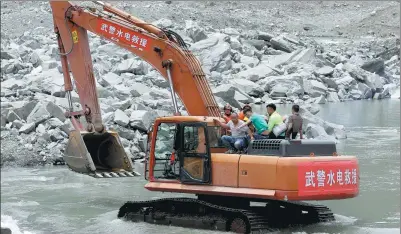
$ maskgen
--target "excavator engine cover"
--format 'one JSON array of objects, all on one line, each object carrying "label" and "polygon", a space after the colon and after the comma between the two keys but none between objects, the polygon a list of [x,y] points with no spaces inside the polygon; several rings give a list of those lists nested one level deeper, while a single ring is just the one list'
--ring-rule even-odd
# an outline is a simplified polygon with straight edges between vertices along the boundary
[{"label": "excavator engine cover", "polygon": [[112,131],[108,131],[103,133],[87,132],[81,132],[76,130],[72,130],[69,135],[69,141],[63,158],[71,170],[81,173],[100,178],[107,177],[122,177],[140,175],[133,171],[133,164],[131,160],[127,155],[119,139],[118,133]]},{"label": "excavator engine cover", "polygon": [[266,156],[271,155],[285,157],[303,157],[301,156],[309,157],[311,154],[321,156],[333,156],[333,154],[336,154],[336,145],[334,141],[316,140],[295,140],[273,139],[263,139],[261,140],[255,140],[250,143],[248,150],[248,154],[253,155],[262,155]]}]

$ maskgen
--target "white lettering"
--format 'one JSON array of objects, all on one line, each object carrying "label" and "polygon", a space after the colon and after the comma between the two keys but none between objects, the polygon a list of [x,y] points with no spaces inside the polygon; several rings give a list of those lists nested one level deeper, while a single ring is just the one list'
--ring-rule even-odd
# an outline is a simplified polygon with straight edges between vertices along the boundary
[{"label": "white lettering", "polygon": [[130,33],[125,33],[125,39],[128,41],[130,41],[131,38]]},{"label": "white lettering", "polygon": [[334,174],[332,171],[332,170],[329,171],[331,172],[327,174],[328,177],[327,184],[329,184],[331,187],[334,183],[335,185]]},{"label": "white lettering", "polygon": [[146,39],[142,39],[141,37],[140,41],[140,45],[144,47],[146,47],[147,41]]},{"label": "white lettering", "polygon": [[356,169],[352,169],[352,184],[357,184],[357,173]]},{"label": "white lettering", "polygon": [[350,175],[351,174],[348,168],[347,170],[346,168],[345,173],[345,184],[348,185],[346,184],[351,184],[351,180]]},{"label": "white lettering", "polygon": [[324,187],[325,183],[325,171],[323,170],[319,170],[318,169],[317,174],[318,187]]},{"label": "white lettering", "polygon": [[337,181],[339,185],[343,185],[343,174],[341,170],[338,170],[337,175]]},{"label": "white lettering", "polygon": [[116,30],[114,26],[109,26],[109,33],[114,35],[115,30]]},{"label": "white lettering", "polygon": [[117,36],[120,37],[122,37],[123,33],[123,32],[120,28],[117,32]]},{"label": "white lettering", "polygon": [[101,30],[107,32],[108,25],[104,23],[102,23],[101,28]]},{"label": "white lettering", "polygon": [[139,37],[135,35],[133,35],[132,38],[132,42],[138,44],[139,40]]},{"label": "white lettering", "polygon": [[313,171],[309,171],[311,172],[306,172],[305,178],[306,180],[305,187],[307,187],[311,186],[315,187],[315,183],[314,181],[315,175]]}]

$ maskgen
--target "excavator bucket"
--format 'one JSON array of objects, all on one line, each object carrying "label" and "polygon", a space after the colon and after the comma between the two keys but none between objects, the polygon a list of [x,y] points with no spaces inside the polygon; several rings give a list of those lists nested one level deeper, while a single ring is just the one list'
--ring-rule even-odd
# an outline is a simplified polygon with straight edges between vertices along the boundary
[{"label": "excavator bucket", "polygon": [[70,169],[76,172],[86,174],[98,178],[127,177],[133,177],[141,174],[134,172],[133,163],[126,153],[122,145],[117,132],[109,131],[104,133],[82,132],[76,130],[72,130],[69,135],[69,141],[64,156],[64,160]]}]

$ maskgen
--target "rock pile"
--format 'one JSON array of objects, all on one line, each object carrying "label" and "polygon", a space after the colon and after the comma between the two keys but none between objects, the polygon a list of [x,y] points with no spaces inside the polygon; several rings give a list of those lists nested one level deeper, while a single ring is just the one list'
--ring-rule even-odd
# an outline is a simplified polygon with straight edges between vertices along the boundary
[{"label": "rock pile", "polygon": [[[258,31],[243,32],[232,28],[217,31],[211,28],[202,28],[192,21],[187,21],[186,26],[175,25],[169,20],[163,19],[153,23],[162,27],[172,29],[181,35],[195,55],[199,58],[218,102],[222,107],[226,102],[239,109],[245,101],[257,104],[268,102],[279,103],[320,104],[350,100],[387,98],[399,88],[399,39],[392,38],[385,41],[374,40],[347,48],[330,45],[323,46],[310,39],[301,39],[287,34],[275,35]],[[2,142],[7,140],[10,144],[2,144],[2,163],[14,161],[18,155],[31,155],[25,165],[48,160],[53,160],[61,156],[66,145],[70,124],[63,114],[69,106],[63,88],[63,78],[57,44],[54,35],[33,34],[27,32],[18,38],[8,38],[2,34],[1,49],[1,114]],[[107,126],[119,133],[127,153],[136,159],[144,157],[146,138],[143,133],[149,128],[156,117],[172,114],[173,110],[167,81],[151,66],[134,55],[99,37],[89,33],[97,88],[103,119]],[[322,121],[305,108],[303,113],[307,119],[305,128],[308,138],[321,138],[330,135],[338,139],[345,137],[344,127]],[[81,109],[76,89],[72,94],[74,111]]]}]

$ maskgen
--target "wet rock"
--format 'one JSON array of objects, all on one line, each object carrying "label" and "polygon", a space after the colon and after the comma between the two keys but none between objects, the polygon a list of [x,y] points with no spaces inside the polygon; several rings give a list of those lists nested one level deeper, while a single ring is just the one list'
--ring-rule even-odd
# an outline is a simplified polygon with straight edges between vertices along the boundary
[{"label": "wet rock", "polygon": [[337,93],[335,92],[329,92],[327,96],[327,102],[340,102],[340,100]]},{"label": "wet rock", "polygon": [[347,137],[345,129],[343,125],[333,124],[335,123],[330,123],[325,121],[324,125],[323,126],[325,130],[328,135],[333,136],[337,139],[346,139]]},{"label": "wet rock", "polygon": [[310,122],[307,126],[306,131],[306,137],[309,139],[320,139],[329,140],[335,138],[328,135],[323,127],[319,125],[311,123]]},{"label": "wet rock", "polygon": [[352,89],[349,93],[350,97],[354,100],[359,100],[363,98],[363,94],[360,90],[354,89]]},{"label": "wet rock", "polygon": [[23,133],[27,134],[33,131],[34,129],[35,131],[35,124],[33,121],[32,123],[28,123],[23,125],[19,130],[19,133]]},{"label": "wet rock", "polygon": [[316,104],[325,104],[326,102],[326,98],[322,95],[323,96],[318,97],[315,101]]},{"label": "wet rock", "polygon": [[114,114],[114,122],[119,125],[123,127],[126,127],[129,123],[130,119],[129,118],[122,110],[118,109],[117,109]]}]

